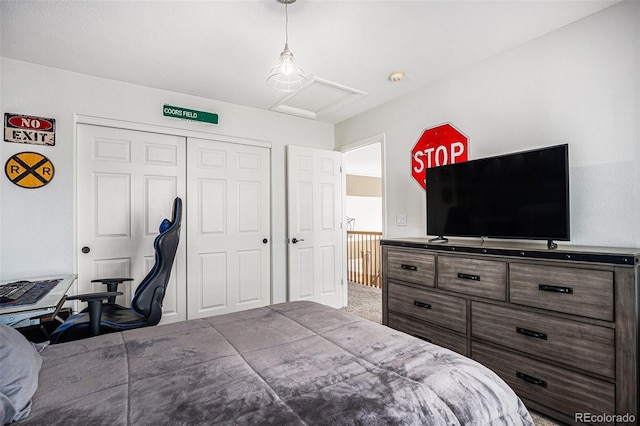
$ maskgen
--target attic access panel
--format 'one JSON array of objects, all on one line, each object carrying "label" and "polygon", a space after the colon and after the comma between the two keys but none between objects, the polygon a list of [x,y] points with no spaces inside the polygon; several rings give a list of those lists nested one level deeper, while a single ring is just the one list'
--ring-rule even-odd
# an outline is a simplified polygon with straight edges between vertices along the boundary
[{"label": "attic access panel", "polygon": [[271,110],[312,119],[319,119],[342,108],[347,105],[367,95],[368,93],[355,89],[317,77],[313,77],[309,82],[304,85],[301,89],[287,96],[271,108]]}]

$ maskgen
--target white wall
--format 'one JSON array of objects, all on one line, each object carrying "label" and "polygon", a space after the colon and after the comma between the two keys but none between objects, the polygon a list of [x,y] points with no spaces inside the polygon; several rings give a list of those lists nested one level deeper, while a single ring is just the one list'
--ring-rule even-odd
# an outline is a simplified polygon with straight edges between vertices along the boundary
[{"label": "white wall", "polygon": [[[469,159],[569,142],[570,160],[571,244],[606,246],[640,247],[640,1],[626,1],[519,47],[503,53],[425,88],[336,125],[336,146],[342,146],[375,134],[385,133],[387,237],[422,236],[426,234],[425,192],[411,177],[410,152],[423,130],[450,121],[469,137]],[[407,227],[396,227],[395,218],[398,213],[407,213]]]},{"label": "white wall", "polygon": [[348,228],[348,230],[359,231],[369,231],[382,232],[382,197],[354,196],[346,196],[346,216],[355,219],[353,226]]},{"label": "white wall", "polygon": [[[0,158],[3,166],[9,156],[22,151],[30,150],[42,153],[51,159],[55,167],[55,177],[47,186],[37,189],[24,189],[11,184],[5,176],[0,177],[0,234],[2,238],[0,249],[0,279],[69,273],[74,270],[78,249],[75,245],[74,188],[75,163],[74,154],[74,114],[84,115],[261,140],[272,143],[272,208],[273,302],[286,301],[285,146],[291,144],[330,149],[334,148],[333,125],[267,111],[83,75],[0,57],[0,74],[1,112],[17,113],[56,118],[56,146],[50,147],[0,142]],[[220,125],[216,127],[205,123],[187,122],[161,116],[163,103],[218,113]]]}]

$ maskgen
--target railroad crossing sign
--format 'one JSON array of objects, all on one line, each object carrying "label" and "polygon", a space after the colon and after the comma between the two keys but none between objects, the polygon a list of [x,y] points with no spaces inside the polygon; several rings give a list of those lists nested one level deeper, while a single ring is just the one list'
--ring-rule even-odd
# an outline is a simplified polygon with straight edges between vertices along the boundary
[{"label": "railroad crossing sign", "polygon": [[22,152],[14,155],[9,158],[5,165],[5,173],[9,180],[18,186],[25,188],[39,188],[49,183],[52,179],[54,175],[54,167],[52,163],[48,158],[41,154],[33,152]]},{"label": "railroad crossing sign", "polygon": [[450,124],[448,123],[436,127],[424,130],[421,136],[416,143],[412,151],[412,176],[425,190],[427,186],[426,179],[426,169],[443,165],[464,162],[468,160],[468,138],[462,133]]}]

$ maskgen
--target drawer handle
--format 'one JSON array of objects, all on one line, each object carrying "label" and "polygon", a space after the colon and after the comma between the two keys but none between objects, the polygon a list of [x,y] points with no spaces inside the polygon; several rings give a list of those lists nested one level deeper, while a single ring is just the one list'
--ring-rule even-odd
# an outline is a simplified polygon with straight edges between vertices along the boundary
[{"label": "drawer handle", "polygon": [[414,300],[414,305],[418,307],[427,309],[431,309],[431,305],[427,303],[419,302],[421,301]]},{"label": "drawer handle", "polygon": [[517,371],[516,374],[517,377],[529,383],[533,384],[547,388],[547,382],[543,380],[528,375]]},{"label": "drawer handle", "polygon": [[480,281],[480,277],[481,276],[477,275],[462,273],[458,273],[457,275],[459,279],[464,279],[476,281]]},{"label": "drawer handle", "polygon": [[401,268],[406,270],[417,271],[417,267],[412,265],[405,264],[401,264]]},{"label": "drawer handle", "polygon": [[520,327],[516,327],[516,329],[517,333],[522,334],[529,337],[532,337],[540,339],[547,340],[547,335],[546,333],[538,332],[526,329]]},{"label": "drawer handle", "polygon": [[573,288],[571,287],[554,286],[552,285],[539,284],[539,290],[542,291],[561,293],[568,294],[573,294]]},{"label": "drawer handle", "polygon": [[430,339],[417,334],[413,334],[413,336],[419,339],[426,341],[430,343],[432,343],[432,340]]}]

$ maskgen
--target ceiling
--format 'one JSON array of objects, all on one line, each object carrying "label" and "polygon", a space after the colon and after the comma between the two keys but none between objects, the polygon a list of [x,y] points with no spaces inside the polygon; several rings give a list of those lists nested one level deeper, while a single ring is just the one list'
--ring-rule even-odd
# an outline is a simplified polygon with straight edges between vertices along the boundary
[{"label": "ceiling", "polygon": [[[275,0],[179,1],[60,1],[0,0],[0,56],[111,79],[263,109],[271,109],[335,124],[483,60],[615,4],[620,0],[592,1],[588,0],[434,1],[300,0],[288,6],[289,22],[289,47],[310,81],[310,88],[290,95],[276,91],[267,85],[266,78],[277,62],[285,40],[285,22],[284,5]],[[399,83],[392,83],[387,76],[394,70],[404,70],[407,76]],[[325,106],[321,101],[337,101]]]}]

